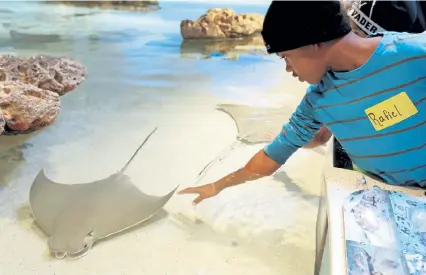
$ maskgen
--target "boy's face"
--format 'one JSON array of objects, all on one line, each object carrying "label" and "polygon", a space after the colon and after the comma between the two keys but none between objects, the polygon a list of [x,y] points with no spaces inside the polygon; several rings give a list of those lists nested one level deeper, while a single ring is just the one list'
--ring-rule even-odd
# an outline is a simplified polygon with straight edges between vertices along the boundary
[{"label": "boy's face", "polygon": [[280,52],[276,55],[286,60],[286,68],[287,72],[292,72],[294,77],[298,77],[300,81],[305,81],[311,84],[316,84],[320,82],[325,73],[327,68],[325,62],[324,55],[321,54],[317,45],[308,46],[288,51]]}]

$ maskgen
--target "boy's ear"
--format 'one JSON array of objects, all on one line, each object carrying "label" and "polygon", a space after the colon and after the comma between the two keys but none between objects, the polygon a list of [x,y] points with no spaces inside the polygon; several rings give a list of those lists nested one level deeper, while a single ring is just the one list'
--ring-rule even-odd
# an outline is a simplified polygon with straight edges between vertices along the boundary
[{"label": "boy's ear", "polygon": [[319,44],[312,44],[311,46],[310,44],[310,49],[309,49],[312,55],[317,55],[320,49],[321,45]]}]

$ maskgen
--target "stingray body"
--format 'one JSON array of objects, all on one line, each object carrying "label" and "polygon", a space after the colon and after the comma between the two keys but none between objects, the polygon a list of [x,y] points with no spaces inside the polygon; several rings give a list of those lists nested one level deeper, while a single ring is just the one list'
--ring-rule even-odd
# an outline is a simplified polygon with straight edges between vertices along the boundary
[{"label": "stingray body", "polygon": [[216,108],[230,115],[235,122],[238,130],[238,139],[243,142],[251,144],[268,142],[281,131],[283,126],[289,119],[292,113],[291,111],[284,108],[269,108],[255,107],[233,104],[218,104]]},{"label": "stingray body", "polygon": [[133,184],[128,176],[123,174],[127,167],[140,149],[155,131],[155,129],[145,140],[122,170],[104,179],[87,183],[65,184],[56,183],[48,179],[42,169],[39,173],[30,189],[30,204],[32,213],[36,221],[44,232],[49,236],[48,245],[51,252],[58,258],[67,258],[75,259],[86,255],[96,241],[132,227],[147,220],[159,211],[168,201],[176,191],[177,187],[166,195],[161,197],[151,196],[142,192]]}]

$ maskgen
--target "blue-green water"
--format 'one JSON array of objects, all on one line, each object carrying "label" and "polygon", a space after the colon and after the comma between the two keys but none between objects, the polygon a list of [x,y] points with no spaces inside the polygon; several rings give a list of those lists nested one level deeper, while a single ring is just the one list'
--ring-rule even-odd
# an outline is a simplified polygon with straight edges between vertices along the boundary
[{"label": "blue-green water", "polygon": [[[259,55],[242,54],[236,61],[217,58],[211,59],[202,59],[208,52],[199,52],[197,47],[184,47],[179,28],[180,19],[195,19],[212,7],[229,7],[238,12],[253,12],[264,13],[268,5],[260,3],[253,3],[248,5],[217,3],[199,3],[168,1],[161,2],[159,11],[146,13],[92,9],[54,4],[46,4],[40,1],[31,2],[11,1],[0,3],[0,52],[28,56],[35,54],[45,54],[67,56],[80,60],[88,69],[89,77],[78,89],[62,98],[61,112],[55,124],[32,137],[32,144],[39,142],[47,146],[52,146],[78,140],[82,144],[96,135],[101,136],[118,134],[123,135],[137,127],[146,127],[170,114],[182,114],[182,112],[200,112],[214,109],[214,104],[222,100],[253,101],[270,86],[275,85],[276,79],[271,71],[282,70],[282,65],[274,59]],[[38,42],[12,40],[9,34],[10,30],[33,34],[52,34],[61,36],[59,41],[42,43]],[[169,125],[175,124],[170,118]],[[46,160],[43,156],[41,162]]]},{"label": "blue-green water", "polygon": [[[146,13],[92,9],[55,4],[38,1],[32,2],[11,1],[0,3],[0,16],[2,24],[0,28],[0,52],[28,56],[35,54],[46,54],[71,57],[81,61],[88,68],[89,78],[74,91],[61,99],[61,113],[53,125],[31,136],[6,139],[15,141],[28,138],[33,146],[26,149],[28,160],[32,159],[40,165],[51,166],[45,152],[56,145],[64,146],[78,141],[81,147],[90,150],[93,146],[93,140],[104,140],[108,144],[117,139],[137,136],[136,140],[142,139],[134,131],[147,131],[153,127],[164,124],[173,127],[179,124],[191,124],[185,115],[213,112],[215,104],[225,100],[232,100],[243,103],[260,101],[258,95],[262,94],[275,84],[283,69],[283,65],[274,58],[262,55],[242,54],[237,61],[218,58],[208,59],[199,58],[210,53],[197,51],[200,47],[184,47],[179,28],[180,20],[187,18],[195,19],[212,7],[231,7],[237,12],[253,12],[264,13],[267,5],[256,3],[249,5],[217,3],[193,3],[166,1],[160,3],[160,9],[154,12]],[[9,30],[33,34],[50,34],[59,35],[59,41],[49,42],[17,41],[10,38]]]}]

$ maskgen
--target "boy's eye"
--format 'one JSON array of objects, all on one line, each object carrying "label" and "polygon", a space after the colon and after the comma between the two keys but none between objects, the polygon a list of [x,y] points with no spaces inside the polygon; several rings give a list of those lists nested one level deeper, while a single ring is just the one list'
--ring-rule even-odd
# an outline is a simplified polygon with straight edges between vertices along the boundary
[{"label": "boy's eye", "polygon": [[286,55],[285,57],[284,55],[282,56],[277,53],[277,56],[281,59],[283,59],[287,61]]}]

